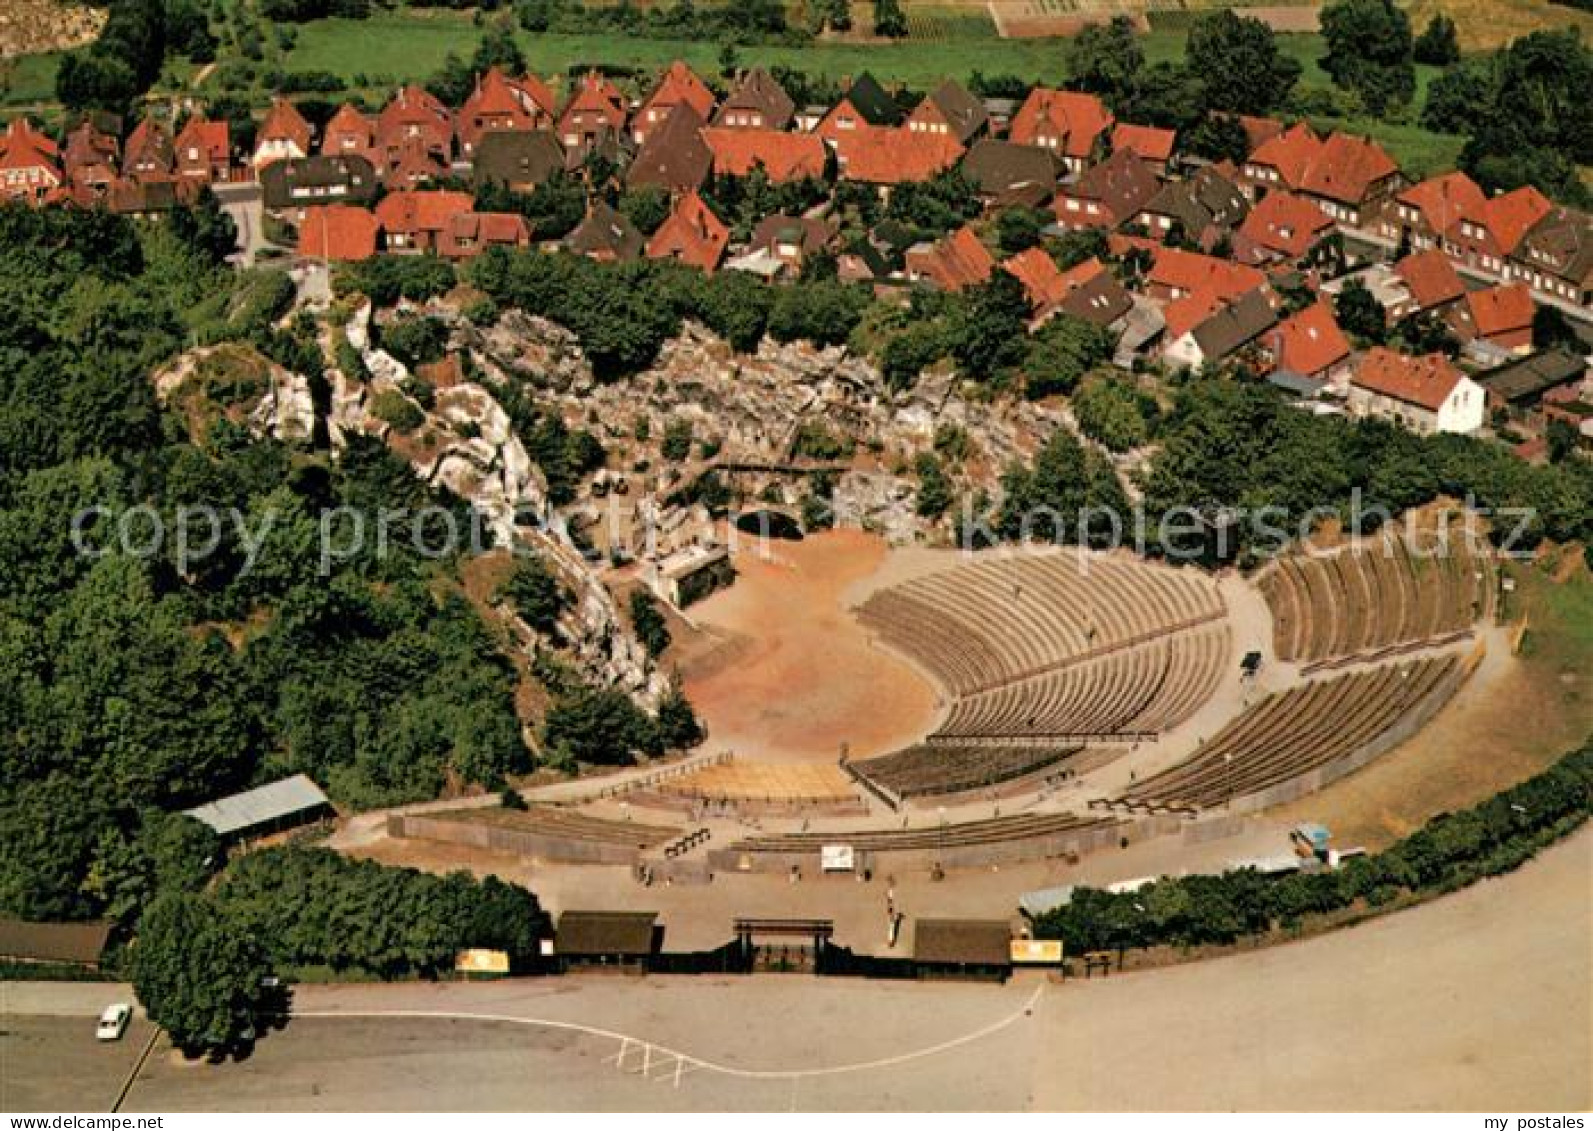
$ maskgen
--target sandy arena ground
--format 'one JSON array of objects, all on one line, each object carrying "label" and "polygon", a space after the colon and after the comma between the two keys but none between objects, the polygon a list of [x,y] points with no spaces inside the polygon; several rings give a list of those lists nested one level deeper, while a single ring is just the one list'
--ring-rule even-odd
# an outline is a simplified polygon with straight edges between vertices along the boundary
[{"label": "sandy arena ground", "polygon": [[709,749],[731,749],[740,756],[775,761],[835,761],[844,742],[855,759],[886,752],[917,740],[932,727],[937,714],[936,691],[909,665],[875,645],[845,605],[845,595],[856,583],[877,571],[888,553],[883,540],[860,531],[842,530],[809,537],[800,542],[770,542],[768,558],[759,555],[748,542],[735,559],[738,575],[735,585],[690,608],[689,615],[700,628],[722,640],[719,646],[685,660],[682,670],[686,693],[709,728]]},{"label": "sandy arena ground", "polygon": [[[1309,941],[1189,966],[1060,985],[1030,974],[1001,987],[890,983],[769,975],[738,979],[582,977],[480,984],[300,987],[296,1007],[308,1015],[262,1041],[245,1061],[219,1066],[186,1063],[159,1046],[132,1086],[125,1110],[567,1109],[588,1110],[1233,1110],[1584,1111],[1593,1101],[1592,829],[1584,831],[1519,872],[1415,909]],[[90,1018],[115,987],[14,984],[1,988],[0,1105],[11,1110],[81,1108],[113,1093],[131,1058],[125,1042],[111,1054],[93,1044]],[[392,1010],[443,1016],[382,1017]]]}]

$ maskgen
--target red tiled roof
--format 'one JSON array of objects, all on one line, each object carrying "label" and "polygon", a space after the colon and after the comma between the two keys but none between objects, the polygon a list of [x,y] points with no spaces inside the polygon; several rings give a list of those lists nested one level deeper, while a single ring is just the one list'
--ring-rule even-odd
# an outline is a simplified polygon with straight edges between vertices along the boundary
[{"label": "red tiled roof", "polygon": [[1484,204],[1486,197],[1480,187],[1464,172],[1454,171],[1430,178],[1411,187],[1398,196],[1398,201],[1416,209],[1430,228],[1439,233],[1444,233],[1463,215],[1474,211]]},{"label": "red tiled roof", "polygon": [[1368,351],[1362,358],[1352,379],[1353,384],[1364,389],[1437,412],[1464,376],[1443,353],[1434,353],[1418,358],[1398,353],[1382,347],[1377,347]]},{"label": "red tiled roof", "polygon": [[378,115],[376,130],[376,144],[384,150],[398,150],[407,139],[421,139],[427,147],[445,154],[451,150],[454,133],[454,124],[451,112],[434,96],[418,85],[411,84],[400,89]]},{"label": "red tiled roof", "polygon": [[1019,144],[1042,144],[1041,139],[1054,140],[1061,143],[1047,146],[1074,158],[1088,158],[1098,139],[1115,122],[1112,114],[1095,95],[1036,87],[1013,117],[1009,130],[1009,140]]},{"label": "red tiled roof", "polygon": [[59,176],[57,157],[59,149],[50,138],[35,129],[22,117],[11,122],[4,135],[0,135],[0,168],[14,169],[33,168],[47,169],[52,175]]},{"label": "red tiled roof", "polygon": [[1238,115],[1238,120],[1245,131],[1249,147],[1252,153],[1260,146],[1283,133],[1286,128],[1283,123],[1274,118],[1245,115]]},{"label": "red tiled roof", "polygon": [[443,256],[457,258],[478,254],[489,246],[523,247],[530,243],[531,235],[530,226],[524,217],[516,213],[481,212],[467,211],[454,214],[448,217],[439,242],[439,251]]},{"label": "red tiled roof", "polygon": [[1275,167],[1286,187],[1297,189],[1304,185],[1308,170],[1324,144],[1308,123],[1302,122],[1270,138],[1258,146],[1248,159],[1248,164]]},{"label": "red tiled roof", "polygon": [[964,147],[949,135],[917,133],[898,127],[864,127],[838,136],[835,142],[842,176],[847,179],[881,185],[925,181],[956,164],[964,152]]},{"label": "red tiled roof", "polygon": [[647,244],[646,255],[654,259],[673,259],[710,273],[717,269],[729,240],[729,229],[708,207],[697,192],[691,191],[682,197],[670,215]]},{"label": "red tiled roof", "polygon": [[1483,337],[1493,337],[1531,328],[1535,314],[1535,304],[1529,287],[1525,282],[1466,293],[1466,300],[1476,332]]},{"label": "red tiled roof", "polygon": [[1398,173],[1398,165],[1381,146],[1369,139],[1335,131],[1321,146],[1306,170],[1303,188],[1310,193],[1348,204],[1359,204],[1367,197],[1372,185]]},{"label": "red tiled roof", "polygon": [[299,228],[298,253],[303,256],[336,260],[362,260],[375,253],[380,223],[369,210],[355,206],[335,204],[306,208],[304,219]]},{"label": "red tiled roof", "polygon": [[[1534,226],[1553,210],[1553,205],[1540,191],[1529,185],[1486,200],[1477,208],[1464,214],[1461,219],[1479,225],[1489,232],[1502,255],[1511,255],[1521,241]],[[1451,237],[1458,235],[1458,227],[1450,230]]]},{"label": "red tiled roof", "polygon": [[230,159],[230,130],[227,121],[210,121],[203,118],[193,118],[185,126],[176,139],[174,146],[180,158],[191,148],[198,148],[202,159],[212,164],[226,164]]},{"label": "red tiled roof", "polygon": [[1163,310],[1166,342],[1173,342],[1205,321],[1223,307],[1228,301],[1217,288],[1207,286],[1185,295],[1169,303]]},{"label": "red tiled roof", "polygon": [[292,103],[284,98],[274,98],[270,109],[257,134],[255,150],[257,154],[266,142],[274,140],[288,141],[297,146],[300,152],[307,155],[311,152],[312,127]]},{"label": "red tiled roof", "polygon": [[350,103],[343,103],[325,125],[320,148],[320,153],[336,155],[355,153],[364,154],[373,145],[376,129],[376,122]]},{"label": "red tiled roof", "polygon": [[1314,376],[1324,372],[1350,355],[1351,347],[1336,321],[1331,304],[1320,300],[1282,323],[1267,336],[1279,369],[1305,376]]},{"label": "red tiled roof", "polygon": [[1126,149],[1138,156],[1149,161],[1164,162],[1171,158],[1178,134],[1173,130],[1118,122],[1112,136],[1112,146],[1114,151]]},{"label": "red tiled roof", "polygon": [[1309,200],[1285,191],[1268,193],[1250,212],[1239,229],[1240,235],[1266,249],[1292,259],[1300,258],[1315,245],[1323,232],[1333,227],[1333,221],[1315,204]]},{"label": "red tiled roof", "polygon": [[1060,304],[1075,290],[1103,273],[1105,268],[1098,258],[1092,257],[1065,271],[1060,269],[1053,258],[1041,248],[1036,247],[1014,255],[1002,264],[1003,269],[1023,283],[1033,306],[1038,311],[1044,312]]},{"label": "red tiled roof", "polygon": [[27,117],[19,117],[9,122],[3,135],[0,135],[0,149],[16,145],[24,145],[44,155],[52,158],[59,155],[59,148],[55,141],[46,134],[35,128]]},{"label": "red tiled roof", "polygon": [[581,79],[576,90],[564,108],[560,118],[560,130],[564,130],[573,117],[578,115],[584,117],[595,116],[605,125],[617,131],[623,129],[626,118],[625,100],[618,88],[596,71],[591,71]]},{"label": "red tiled roof", "polygon": [[995,270],[996,262],[970,227],[963,227],[927,249],[918,250],[908,253],[913,260],[912,267],[946,290],[957,291],[987,281]]},{"label": "red tiled roof", "polygon": [[1456,300],[1466,293],[1464,284],[1450,260],[1443,252],[1435,249],[1409,255],[1395,264],[1393,270],[1405,283],[1417,305],[1417,310],[1427,310]]},{"label": "red tiled roof", "polygon": [[479,135],[489,129],[530,130],[551,120],[555,112],[556,100],[551,90],[536,75],[513,80],[495,66],[477,78],[476,85],[460,110],[458,130],[462,143],[471,148],[479,141]]},{"label": "red tiled roof", "polygon": [[778,183],[810,177],[822,178],[826,162],[826,149],[822,139],[812,134],[793,134],[767,129],[710,127],[702,130],[702,137],[712,152],[715,174],[744,177],[761,165],[772,182]]},{"label": "red tiled roof", "polygon": [[641,105],[634,119],[636,130],[644,136],[654,126],[663,122],[673,108],[683,103],[691,106],[705,122],[712,116],[715,106],[715,96],[687,64],[678,60],[671,64],[652,93]]},{"label": "red tiled roof", "polygon": [[1173,248],[1157,246],[1154,251],[1155,261],[1148,278],[1149,283],[1175,289],[1191,294],[1206,289],[1214,289],[1223,299],[1237,297],[1265,283],[1266,276],[1255,268],[1208,256]]},{"label": "red tiled roof", "polygon": [[384,230],[392,233],[411,234],[419,232],[440,232],[446,228],[451,218],[459,214],[472,211],[474,201],[468,193],[438,190],[400,190],[389,194],[377,203],[375,213]]}]

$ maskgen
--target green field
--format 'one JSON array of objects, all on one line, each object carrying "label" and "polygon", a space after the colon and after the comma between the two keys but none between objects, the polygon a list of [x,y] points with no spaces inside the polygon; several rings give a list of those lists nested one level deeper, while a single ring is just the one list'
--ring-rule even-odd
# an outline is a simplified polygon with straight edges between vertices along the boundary
[{"label": "green field", "polygon": [[31,106],[51,103],[54,99],[54,77],[59,57],[57,53],[23,55],[0,63],[0,106]]}]

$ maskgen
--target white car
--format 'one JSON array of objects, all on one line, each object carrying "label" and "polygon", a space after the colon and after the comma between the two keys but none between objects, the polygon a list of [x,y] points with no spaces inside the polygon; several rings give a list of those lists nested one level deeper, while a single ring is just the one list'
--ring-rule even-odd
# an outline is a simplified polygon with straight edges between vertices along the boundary
[{"label": "white car", "polygon": [[115,1041],[121,1039],[128,1027],[132,1016],[132,1007],[126,1003],[117,1003],[107,1007],[101,1014],[97,1025],[96,1036],[99,1041]]}]

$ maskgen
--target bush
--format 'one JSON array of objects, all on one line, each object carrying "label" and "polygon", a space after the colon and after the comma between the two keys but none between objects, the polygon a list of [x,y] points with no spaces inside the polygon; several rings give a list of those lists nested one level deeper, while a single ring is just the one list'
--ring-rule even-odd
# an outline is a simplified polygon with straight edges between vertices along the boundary
[{"label": "bush", "polygon": [[402,435],[409,435],[421,426],[425,419],[423,411],[401,392],[394,390],[385,390],[374,395],[371,400],[370,413]]}]

